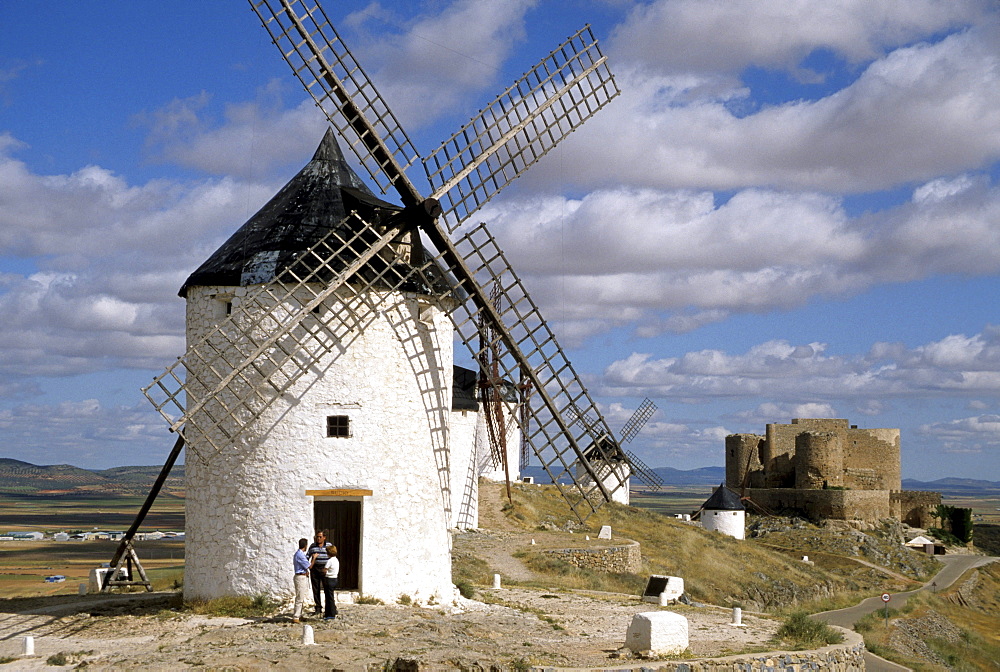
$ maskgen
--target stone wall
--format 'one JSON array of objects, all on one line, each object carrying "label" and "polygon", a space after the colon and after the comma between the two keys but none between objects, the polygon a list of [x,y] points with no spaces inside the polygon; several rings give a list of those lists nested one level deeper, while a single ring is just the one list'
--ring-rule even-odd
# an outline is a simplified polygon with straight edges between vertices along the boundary
[{"label": "stone wall", "polygon": [[[735,670],[742,672],[772,671],[797,672],[808,670],[828,670],[832,672],[862,671],[866,669],[864,658],[865,647],[861,635],[845,629],[837,628],[844,636],[843,643],[808,651],[759,653],[713,658],[660,663],[651,661],[644,663],[641,668],[631,668],[662,672],[731,672]],[[623,666],[617,666],[613,669],[630,669]]]},{"label": "stone wall", "polygon": [[772,488],[768,489],[753,489],[747,492],[753,502],[772,512],[777,512],[783,509],[796,509],[805,512],[809,517],[817,519],[863,520],[874,522],[893,515],[893,510],[890,505],[890,492],[886,490],[803,490],[791,488]]},{"label": "stone wall", "polygon": [[600,548],[584,549],[561,549],[545,551],[546,554],[552,555],[578,568],[595,570],[610,573],[638,573],[641,567],[641,559],[640,544],[632,541],[629,545]]},{"label": "stone wall", "polygon": [[894,515],[902,522],[913,527],[926,528],[934,526],[936,522],[931,513],[942,501],[941,493],[928,491],[897,491],[890,494],[890,503]]}]

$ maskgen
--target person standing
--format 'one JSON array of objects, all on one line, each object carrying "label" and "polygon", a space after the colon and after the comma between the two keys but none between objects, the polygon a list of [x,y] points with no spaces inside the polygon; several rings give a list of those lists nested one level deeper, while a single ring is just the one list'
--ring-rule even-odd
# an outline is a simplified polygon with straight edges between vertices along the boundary
[{"label": "person standing", "polygon": [[328,603],[331,597],[326,587],[325,577],[326,573],[326,565],[329,558],[327,549],[330,545],[327,541],[329,532],[325,529],[316,531],[314,543],[309,548],[307,552],[310,562],[310,573],[311,583],[314,600],[314,614],[319,615],[323,614],[323,596]]},{"label": "person standing", "polygon": [[327,549],[328,557],[325,580],[326,586],[326,608],[324,614],[324,620],[332,620],[336,618],[338,614],[335,598],[335,590],[337,585],[339,573],[339,559],[337,556],[337,547],[331,544]]},{"label": "person standing", "polygon": [[305,552],[309,541],[305,538],[301,538],[298,543],[298,549],[294,552],[293,561],[294,576],[293,578],[295,595],[293,617],[292,622],[297,624],[300,620],[305,600],[309,593],[310,577],[310,562]]}]

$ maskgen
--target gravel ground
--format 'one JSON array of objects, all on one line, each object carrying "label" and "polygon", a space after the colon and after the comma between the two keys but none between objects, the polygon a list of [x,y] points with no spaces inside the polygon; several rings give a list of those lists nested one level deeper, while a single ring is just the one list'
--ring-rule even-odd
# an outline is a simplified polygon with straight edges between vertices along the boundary
[{"label": "gravel ground", "polygon": [[[401,658],[440,668],[540,665],[570,667],[598,667],[629,662],[619,657],[627,627],[635,613],[659,608],[626,596],[544,592],[521,589],[486,590],[487,598],[503,604],[463,600],[456,608],[345,604],[336,622],[308,621],[314,629],[315,646],[302,645],[303,625],[292,624],[286,615],[260,620],[208,617],[171,611],[168,605],[177,599],[168,594],[88,598],[55,606],[42,597],[18,613],[0,612],[0,659],[15,658],[0,669],[53,669],[47,658],[62,653],[71,664],[86,662],[87,670],[170,670],[197,667],[234,670],[382,669],[385,662]],[[744,628],[730,626],[728,610],[682,606],[674,609],[689,619],[692,656],[722,655],[767,641],[776,630],[777,622],[744,615]],[[25,635],[34,636],[35,658],[20,657]]]}]

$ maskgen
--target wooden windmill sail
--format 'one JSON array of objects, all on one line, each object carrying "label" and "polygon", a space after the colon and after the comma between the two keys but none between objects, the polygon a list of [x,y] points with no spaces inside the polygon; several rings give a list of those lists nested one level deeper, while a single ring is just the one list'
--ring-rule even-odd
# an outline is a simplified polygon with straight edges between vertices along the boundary
[{"label": "wooden windmill sail", "polygon": [[[285,60],[380,189],[397,193],[402,209],[380,202],[354,211],[295,256],[264,254],[253,262],[260,275],[243,279],[246,290],[224,318],[143,391],[179,437],[168,465],[185,443],[202,458],[227,460],[238,466],[240,437],[322,363],[334,357],[374,319],[391,293],[425,287],[451,295],[453,326],[477,362],[491,362],[487,382],[500,397],[506,381],[517,381],[526,401],[510,420],[518,423],[524,445],[534,454],[580,520],[584,520],[628,481],[628,460],[599,477],[591,461],[609,464],[617,447],[590,446],[593,431],[611,435],[597,408],[529,294],[486,226],[469,221],[477,210],[619,93],[588,26],[570,37],[435,150],[424,156],[417,152],[377,90],[342,41],[321,7],[296,0],[249,0]],[[420,163],[433,193],[422,196],[409,173]],[[584,428],[573,420],[578,409],[593,418]],[[116,562],[128,552],[124,542]],[[576,478],[579,469],[590,478]]]}]

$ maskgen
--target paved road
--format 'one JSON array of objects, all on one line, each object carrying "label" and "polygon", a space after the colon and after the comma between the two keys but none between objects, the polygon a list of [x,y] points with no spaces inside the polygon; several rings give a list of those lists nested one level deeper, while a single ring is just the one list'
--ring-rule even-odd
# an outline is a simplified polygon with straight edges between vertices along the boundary
[{"label": "paved road", "polygon": [[[971,568],[981,566],[1000,559],[995,557],[972,555],[952,555],[939,558],[946,566],[923,587],[913,590],[891,594],[890,606],[897,609],[905,605],[910,596],[924,590],[937,590],[949,587],[963,574]],[[830,624],[851,629],[860,618],[885,607],[880,595],[866,599],[852,607],[814,614],[812,617]],[[902,672],[910,669],[885,660],[866,651],[865,656],[867,669],[874,672]]]}]

